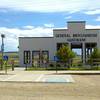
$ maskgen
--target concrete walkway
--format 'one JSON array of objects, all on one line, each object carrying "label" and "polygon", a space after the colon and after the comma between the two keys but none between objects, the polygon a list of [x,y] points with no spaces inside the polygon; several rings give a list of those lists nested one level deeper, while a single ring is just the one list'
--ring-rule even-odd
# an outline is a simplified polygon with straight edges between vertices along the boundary
[{"label": "concrete walkway", "polygon": [[25,68],[15,68],[15,69],[14,71],[8,70],[7,74],[5,74],[5,71],[0,71],[0,81],[9,82],[47,82],[44,80],[49,79],[53,79],[55,76],[56,80],[63,78],[67,81],[65,82],[74,82],[74,80],[71,75],[72,74],[78,75],[79,74],[84,74],[82,75],[86,74],[86,75],[90,74],[94,75],[92,74],[100,74],[100,71],[58,71],[56,74],[56,71],[25,71]]}]

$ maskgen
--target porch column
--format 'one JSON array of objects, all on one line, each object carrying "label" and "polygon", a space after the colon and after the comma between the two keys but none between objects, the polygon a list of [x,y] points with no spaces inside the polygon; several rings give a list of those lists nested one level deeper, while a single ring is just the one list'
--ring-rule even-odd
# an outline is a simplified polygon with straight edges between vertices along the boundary
[{"label": "porch column", "polygon": [[68,43],[70,50],[71,48],[71,43]]},{"label": "porch column", "polygon": [[90,49],[90,56],[92,53],[92,46]]},{"label": "porch column", "polygon": [[89,48],[87,48],[87,54],[86,55],[88,61],[89,55]]},{"label": "porch column", "polygon": [[86,52],[85,47],[85,43],[82,43],[82,60],[84,65],[86,60],[85,57],[86,59],[86,54],[85,50]]}]

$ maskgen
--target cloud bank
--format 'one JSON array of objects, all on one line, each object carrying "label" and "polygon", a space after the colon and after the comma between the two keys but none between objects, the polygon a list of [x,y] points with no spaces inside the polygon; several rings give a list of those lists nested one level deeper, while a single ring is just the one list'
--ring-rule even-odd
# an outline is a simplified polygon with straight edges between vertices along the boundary
[{"label": "cloud bank", "polygon": [[[41,27],[28,26],[30,25],[26,26],[22,26],[24,27],[20,29],[18,28],[14,28],[0,27],[0,33],[4,33],[5,35],[4,44],[5,42],[5,51],[9,50],[16,51],[19,44],[18,45],[19,41],[18,43],[18,37],[42,37],[53,36],[53,29],[48,27],[43,27],[45,26]],[[1,45],[1,40],[0,43]]]},{"label": "cloud bank", "polygon": [[[37,12],[69,12],[71,13],[83,10],[92,10],[99,9],[100,7],[100,0],[2,0],[2,1],[0,0],[0,8],[2,12],[6,12],[6,10],[22,11]],[[88,12],[86,13],[90,13],[92,12]],[[98,12],[97,10],[96,12]]]}]

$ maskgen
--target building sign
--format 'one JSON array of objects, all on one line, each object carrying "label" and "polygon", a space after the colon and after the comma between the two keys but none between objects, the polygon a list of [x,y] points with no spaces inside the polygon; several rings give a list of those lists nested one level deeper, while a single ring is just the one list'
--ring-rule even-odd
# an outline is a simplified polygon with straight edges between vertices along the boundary
[{"label": "building sign", "polygon": [[67,41],[70,42],[82,42],[86,41],[86,37],[97,37],[97,34],[55,34],[55,37],[60,38],[67,37]]},{"label": "building sign", "polygon": [[55,34],[55,37],[97,37],[97,34]]},{"label": "building sign", "polygon": [[84,38],[70,38],[66,40],[69,42],[77,42],[75,41],[79,42],[83,42],[87,40]]},{"label": "building sign", "polygon": [[8,61],[8,56],[6,54],[4,57],[3,55],[3,60]]}]

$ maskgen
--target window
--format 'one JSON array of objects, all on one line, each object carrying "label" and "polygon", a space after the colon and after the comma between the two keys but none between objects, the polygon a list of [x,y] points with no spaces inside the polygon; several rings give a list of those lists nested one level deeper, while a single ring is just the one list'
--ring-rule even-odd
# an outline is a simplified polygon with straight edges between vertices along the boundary
[{"label": "window", "polygon": [[42,51],[42,63],[47,63],[49,59],[49,52],[47,51]]},{"label": "window", "polygon": [[32,54],[32,65],[35,66],[40,66],[40,63],[43,63],[44,64],[48,62],[49,58],[49,52],[45,50],[41,51],[33,51]]},{"label": "window", "polygon": [[32,51],[32,65],[35,66],[39,66],[40,62],[40,51]]},{"label": "window", "polygon": [[24,64],[30,64],[30,59],[31,61],[30,56],[30,51],[24,51]]}]

